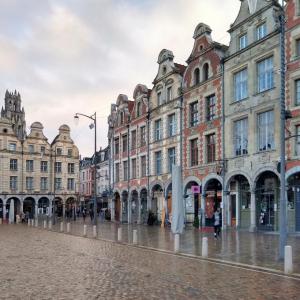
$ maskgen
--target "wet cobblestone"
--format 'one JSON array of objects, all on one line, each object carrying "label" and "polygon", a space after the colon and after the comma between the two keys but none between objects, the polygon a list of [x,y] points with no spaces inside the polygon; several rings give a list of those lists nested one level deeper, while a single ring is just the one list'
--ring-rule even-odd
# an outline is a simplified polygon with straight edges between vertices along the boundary
[{"label": "wet cobblestone", "polygon": [[2,225],[0,229],[0,299],[297,299],[300,291],[300,281],[296,279],[197,260],[119,244],[52,232],[20,225]]}]

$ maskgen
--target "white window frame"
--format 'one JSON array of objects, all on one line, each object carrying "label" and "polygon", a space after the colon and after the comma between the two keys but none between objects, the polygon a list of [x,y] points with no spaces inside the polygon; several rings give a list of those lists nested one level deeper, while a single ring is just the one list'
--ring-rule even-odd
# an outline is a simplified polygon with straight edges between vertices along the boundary
[{"label": "white window frame", "polygon": [[244,34],[239,37],[239,50],[241,50],[247,47],[248,45],[248,38],[247,33]]},{"label": "white window frame", "polygon": [[260,24],[256,27],[256,40],[259,40],[263,38],[267,35],[267,29],[266,22],[264,22]]},{"label": "white window frame", "polygon": [[271,56],[267,58],[262,60],[257,63],[257,75],[258,93],[263,92],[273,88],[274,86],[274,81],[273,66],[274,68],[273,61],[273,56]]},{"label": "white window frame", "polygon": [[273,150],[275,149],[275,131],[274,124],[274,110],[271,110],[257,114],[257,124],[258,146],[258,152]]},{"label": "white window frame", "polygon": [[248,154],[248,118],[244,118],[234,122],[234,133],[233,135],[234,139],[233,143],[234,145],[234,156],[240,156]]},{"label": "white window frame", "polygon": [[249,69],[245,68],[239,71],[234,74],[234,98],[235,102],[242,100],[248,97],[248,70]]}]

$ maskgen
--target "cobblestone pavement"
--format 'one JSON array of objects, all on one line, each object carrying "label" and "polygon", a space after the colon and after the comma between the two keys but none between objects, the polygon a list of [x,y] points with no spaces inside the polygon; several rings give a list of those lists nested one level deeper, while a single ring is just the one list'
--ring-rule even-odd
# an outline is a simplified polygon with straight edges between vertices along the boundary
[{"label": "cobblestone pavement", "polygon": [[279,275],[218,264],[206,261],[153,251],[105,241],[90,239],[38,229],[20,225],[0,225],[0,299],[260,299],[299,299],[300,285],[300,280]]},{"label": "cobblestone pavement", "polygon": [[[201,256],[202,237],[208,237],[208,250],[210,258],[224,260],[229,262],[233,262],[246,264],[279,270],[283,271],[283,262],[279,260],[279,234],[253,233],[242,231],[229,230],[222,232],[222,238],[215,240],[212,232],[208,233],[202,233],[192,227],[184,231],[180,241],[180,252],[183,253]],[[132,243],[132,233],[133,229],[138,229],[138,243],[143,246],[170,251],[174,251],[174,237],[169,228],[161,228],[158,226],[132,225],[121,225],[109,222],[100,222],[97,227],[97,233],[99,238],[115,241],[117,240],[117,228],[122,226],[122,241],[128,243]],[[292,246],[293,250],[294,272],[300,274],[300,236],[290,236],[287,243]],[[81,219],[75,222],[71,222],[71,233],[77,235],[83,235],[83,220]],[[90,221],[86,219],[88,237],[92,237],[92,227]],[[59,222],[53,228],[59,231]]]}]

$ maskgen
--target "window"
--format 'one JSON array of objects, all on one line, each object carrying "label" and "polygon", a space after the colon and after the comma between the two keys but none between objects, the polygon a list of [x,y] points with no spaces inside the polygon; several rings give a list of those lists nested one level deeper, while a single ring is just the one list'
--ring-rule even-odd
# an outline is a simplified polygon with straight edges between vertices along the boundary
[{"label": "window", "polygon": [[267,34],[267,32],[266,23],[264,23],[260,24],[258,27],[257,25],[256,32],[256,36],[257,40],[259,40],[266,36]]},{"label": "window", "polygon": [[60,178],[55,178],[55,190],[61,190],[62,188],[62,179]]},{"label": "window", "polygon": [[209,96],[206,99],[206,106],[207,112],[206,117],[207,115],[207,121],[211,121],[211,120],[215,119],[216,113],[216,98],[214,94]]},{"label": "window", "polygon": [[295,104],[296,106],[300,105],[300,79],[299,79],[295,81]]},{"label": "window", "polygon": [[295,53],[298,58],[300,55],[300,39],[297,39],[295,42],[296,46],[295,44]]},{"label": "window", "polygon": [[74,190],[75,186],[74,182],[74,178],[68,178],[67,185],[67,190],[72,190],[70,191]]},{"label": "window", "polygon": [[116,182],[119,182],[120,180],[120,164],[118,163],[116,163],[116,172],[115,179],[116,177]]},{"label": "window", "polygon": [[10,176],[10,189],[12,190],[16,190],[17,188],[17,176]]},{"label": "window", "polygon": [[16,143],[10,143],[9,146],[9,150],[12,151],[16,151]]},{"label": "window", "polygon": [[55,162],[55,173],[61,173],[62,171],[62,163],[60,162]]},{"label": "window", "polygon": [[140,129],[140,146],[142,147],[146,145],[146,127],[144,126],[143,125]]},{"label": "window", "polygon": [[82,175],[82,179],[85,180],[85,172],[83,172]]},{"label": "window", "polygon": [[194,71],[194,85],[196,85],[200,83],[200,72],[199,68],[196,68]]},{"label": "window", "polygon": [[57,148],[56,151],[57,156],[58,155],[62,155],[62,149],[61,148]]},{"label": "window", "polygon": [[26,189],[29,190],[33,190],[33,177],[26,177]]},{"label": "window", "polygon": [[296,128],[296,134],[295,143],[296,141],[295,146],[295,155],[300,156],[300,125],[297,125]]},{"label": "window", "polygon": [[145,177],[146,175],[146,156],[142,156],[141,159],[141,177]]},{"label": "window", "polygon": [[127,135],[128,134],[122,136],[122,147],[123,153],[128,151],[128,142]]},{"label": "window", "polygon": [[168,171],[171,172],[172,172],[172,166],[175,165],[176,161],[175,147],[174,149],[174,147],[169,149],[168,150]]},{"label": "window", "polygon": [[190,140],[190,158],[191,166],[197,166],[198,164],[198,139],[196,138],[197,139]]},{"label": "window", "polygon": [[115,154],[118,155],[119,153],[119,138],[116,138],[115,141]]},{"label": "window", "polygon": [[33,153],[34,151],[34,145],[28,145],[28,149],[29,153]]},{"label": "window", "polygon": [[46,150],[45,146],[41,146],[40,150],[41,148],[41,153],[44,154],[45,154],[45,150]]},{"label": "window", "polygon": [[172,87],[171,86],[167,88],[167,101],[171,101],[172,99]]},{"label": "window", "polygon": [[74,174],[75,164],[73,163],[68,163],[68,173],[70,174]]},{"label": "window", "polygon": [[68,149],[67,155],[68,157],[72,157],[73,152],[72,149]]},{"label": "window", "polygon": [[18,163],[17,159],[10,159],[10,170],[13,171],[17,171],[18,167],[17,161]]},{"label": "window", "polygon": [[33,160],[26,160],[26,171],[29,172],[33,172],[34,170],[34,164]]},{"label": "window", "polygon": [[48,188],[48,178],[46,177],[41,177],[40,180],[40,189],[43,190],[47,190]]},{"label": "window", "polygon": [[131,149],[135,149],[136,147],[136,130],[133,130],[131,133]]},{"label": "window", "polygon": [[258,76],[258,92],[262,92],[269,89],[273,88],[273,57],[268,57],[270,58],[265,59],[257,64]]},{"label": "window", "polygon": [[142,104],[143,103],[139,102],[137,104],[137,117],[140,117],[142,114]]},{"label": "window", "polygon": [[123,164],[123,179],[124,181],[128,180],[128,161],[124,161]]},{"label": "window", "polygon": [[211,163],[215,161],[215,134],[211,134],[206,136],[207,152],[207,163]]},{"label": "window", "polygon": [[248,154],[248,119],[246,118],[235,122],[234,125],[234,154],[237,156]]},{"label": "window", "polygon": [[158,120],[156,120],[155,123],[155,141],[158,141],[162,139],[162,127],[161,129],[162,120],[160,119]]},{"label": "window", "polygon": [[248,78],[248,74],[247,69],[244,69],[234,74],[234,97],[235,101],[238,101],[244,99],[248,97],[248,81],[247,83]]},{"label": "window", "polygon": [[208,80],[209,76],[209,67],[208,63],[205,63],[203,66],[203,81],[204,81]]},{"label": "window", "polygon": [[162,172],[162,155],[161,151],[159,151],[155,153],[155,167],[156,175],[160,175]]},{"label": "window", "polygon": [[239,48],[240,50],[246,48],[248,44],[247,35],[248,34],[245,34],[239,37]]},{"label": "window", "polygon": [[41,172],[47,172],[48,170],[48,162],[46,161],[41,161]]},{"label": "window", "polygon": [[198,115],[199,117],[198,112],[198,101],[191,103],[190,106],[190,126],[193,127],[197,125],[198,125],[198,120],[199,122]]},{"label": "window", "polygon": [[168,116],[168,131],[169,137],[171,137],[175,135],[176,133],[176,129],[175,124],[176,126],[175,122],[176,123],[175,117],[175,113],[174,113]]},{"label": "window", "polygon": [[260,113],[258,116],[258,142],[259,146],[258,149],[260,151],[270,150],[275,148],[274,141],[274,115],[273,111],[267,111],[269,112]]},{"label": "window", "polygon": [[161,105],[162,103],[162,96],[161,92],[158,92],[157,95],[157,101],[158,105]]},{"label": "window", "polygon": [[132,167],[131,178],[134,179],[136,178],[136,159],[132,159],[131,163],[132,161]]}]

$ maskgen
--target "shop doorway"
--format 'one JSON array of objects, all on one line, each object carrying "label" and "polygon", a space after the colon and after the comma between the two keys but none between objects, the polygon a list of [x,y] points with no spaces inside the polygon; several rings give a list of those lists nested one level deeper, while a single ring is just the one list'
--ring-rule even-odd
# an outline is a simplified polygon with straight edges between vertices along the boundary
[{"label": "shop doorway", "polygon": [[120,219],[120,207],[121,209],[120,195],[119,193],[115,193],[115,198],[114,196],[115,200],[115,221],[118,221],[119,223]]},{"label": "shop doorway", "polygon": [[23,203],[23,211],[26,217],[31,219],[34,218],[35,214],[35,200],[32,198],[26,198]]}]

